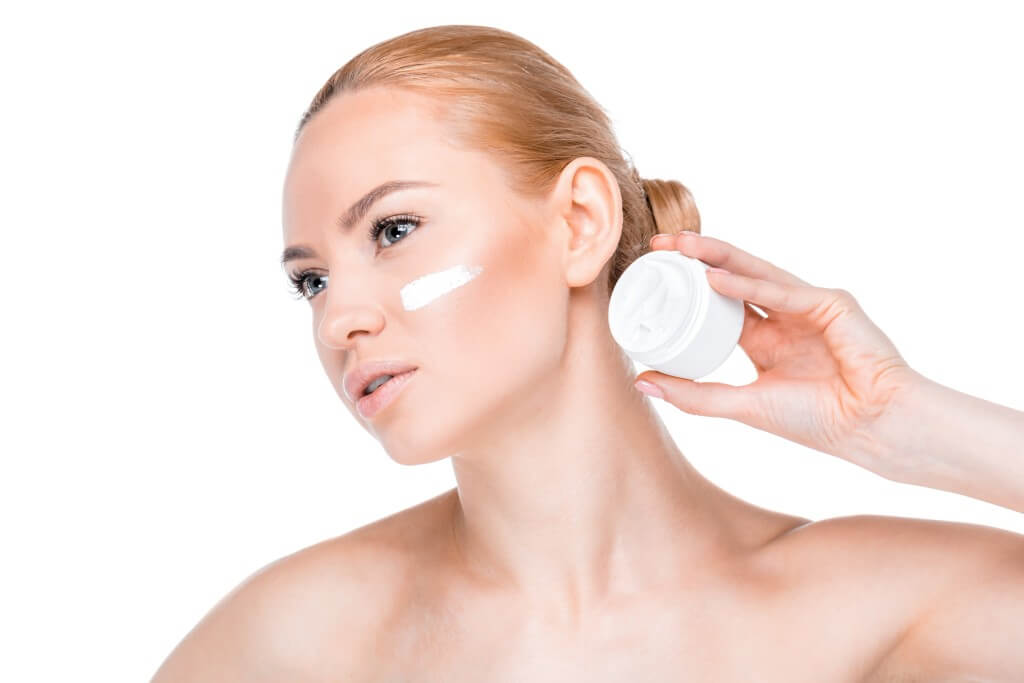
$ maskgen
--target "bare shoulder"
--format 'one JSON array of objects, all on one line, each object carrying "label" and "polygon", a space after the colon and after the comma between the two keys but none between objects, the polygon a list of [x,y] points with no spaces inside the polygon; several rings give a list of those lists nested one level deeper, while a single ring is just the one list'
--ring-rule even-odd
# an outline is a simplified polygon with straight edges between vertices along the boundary
[{"label": "bare shoulder", "polygon": [[[1007,530],[970,523],[877,515],[854,515],[816,521],[780,535],[762,556],[767,565],[798,587],[794,593],[816,601],[844,616],[855,629],[850,642],[875,661],[866,681],[920,680],[913,676],[939,675],[939,671],[927,668],[926,662],[935,660],[935,653],[915,645],[917,628],[930,614],[943,612],[950,599],[995,576],[1012,571],[1024,579],[1024,536]],[[1017,610],[1024,594],[1016,594]]]},{"label": "bare shoulder", "polygon": [[423,533],[441,496],[277,559],[249,575],[214,606],[166,658],[151,683],[202,681],[307,681],[344,678],[353,681],[374,665],[376,636],[402,602],[402,594],[412,546],[423,541]]},{"label": "bare shoulder", "polygon": [[774,542],[787,546],[787,550],[818,556],[839,549],[854,549],[874,552],[897,553],[909,560],[940,559],[944,565],[969,564],[981,559],[978,554],[999,550],[1022,540],[1024,536],[1004,529],[963,522],[879,515],[862,514],[824,519],[803,524],[778,537]]},{"label": "bare shoulder", "polygon": [[799,526],[773,540],[775,551],[800,563],[791,566],[802,567],[807,571],[818,571],[826,567],[853,576],[868,576],[884,570],[897,581],[902,581],[925,600],[952,580],[1010,554],[1019,554],[1024,536],[1004,529],[963,522],[865,514],[824,519]]}]

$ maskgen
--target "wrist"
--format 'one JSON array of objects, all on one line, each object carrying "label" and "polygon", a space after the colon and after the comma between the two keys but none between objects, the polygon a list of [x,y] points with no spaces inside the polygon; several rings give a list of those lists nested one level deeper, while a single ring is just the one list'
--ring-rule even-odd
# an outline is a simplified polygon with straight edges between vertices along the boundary
[{"label": "wrist", "polygon": [[942,412],[950,403],[949,389],[908,367],[903,373],[884,411],[875,421],[870,430],[870,439],[873,449],[873,471],[890,480],[918,485],[935,486],[935,482],[955,480],[960,474],[942,459],[942,450],[939,446],[943,436],[935,426],[936,421],[950,418]]},{"label": "wrist", "polygon": [[956,390],[913,372],[902,389],[896,393],[885,415],[880,418],[872,435],[876,446],[877,472],[890,480],[949,491],[1024,512],[1024,413]]}]

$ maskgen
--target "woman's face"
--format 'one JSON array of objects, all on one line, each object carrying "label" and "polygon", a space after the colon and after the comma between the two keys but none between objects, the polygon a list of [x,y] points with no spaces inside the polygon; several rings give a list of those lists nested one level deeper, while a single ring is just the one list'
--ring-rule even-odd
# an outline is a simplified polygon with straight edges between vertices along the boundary
[{"label": "woman's face", "polygon": [[[544,405],[538,389],[556,375],[567,336],[569,292],[562,267],[564,250],[556,241],[568,239],[568,233],[557,229],[558,214],[543,202],[513,194],[498,163],[482,153],[458,149],[444,141],[447,132],[422,95],[389,89],[376,88],[336,97],[307,123],[294,147],[284,186],[283,217],[285,247],[306,247],[308,254],[285,263],[287,273],[304,277],[316,351],[333,387],[355,419],[380,441],[393,459],[405,465],[434,461],[487,442],[488,430],[515,425]],[[343,387],[344,375],[365,361],[402,360],[417,368],[393,400],[373,416],[364,419]],[[338,226],[352,205],[372,189],[393,180],[431,183],[389,193],[377,200],[347,229]],[[367,234],[378,220],[386,221],[374,242]]]}]

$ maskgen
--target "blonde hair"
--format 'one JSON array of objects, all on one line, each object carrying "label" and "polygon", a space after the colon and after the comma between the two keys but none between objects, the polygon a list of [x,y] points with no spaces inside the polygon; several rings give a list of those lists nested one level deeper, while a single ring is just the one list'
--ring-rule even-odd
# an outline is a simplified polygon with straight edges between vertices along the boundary
[{"label": "blonde hair", "polygon": [[369,46],[336,71],[317,92],[295,131],[296,141],[303,127],[333,96],[374,86],[388,86],[426,94],[437,101],[436,113],[451,126],[453,142],[493,154],[506,169],[513,189],[532,197],[549,192],[561,171],[576,157],[587,156],[601,160],[617,178],[622,198],[623,224],[620,242],[610,262],[608,285],[609,293],[626,267],[649,249],[649,239],[656,233],[700,232],[700,217],[690,191],[676,180],[642,179],[619,145],[606,112],[564,66],[534,44],[510,32],[491,27],[471,25],[442,25],[415,30]]}]

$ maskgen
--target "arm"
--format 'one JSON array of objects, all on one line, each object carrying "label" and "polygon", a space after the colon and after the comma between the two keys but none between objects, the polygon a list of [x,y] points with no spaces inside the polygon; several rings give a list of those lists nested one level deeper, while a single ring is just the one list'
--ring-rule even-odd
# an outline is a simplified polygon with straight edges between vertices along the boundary
[{"label": "arm", "polygon": [[894,480],[954,492],[1024,512],[1024,412],[971,396],[935,382],[918,373],[906,391],[896,399],[874,428],[873,441],[881,452],[876,454],[880,462],[907,464],[896,469],[905,473]]},{"label": "arm", "polygon": [[920,585],[937,587],[927,589],[930,596],[922,610],[914,616],[904,636],[869,681],[913,680],[918,681],[1024,681],[1024,536],[1006,531],[972,525],[942,523],[941,528],[930,523],[927,542],[921,543],[912,534],[905,546],[918,549],[922,575]]}]

